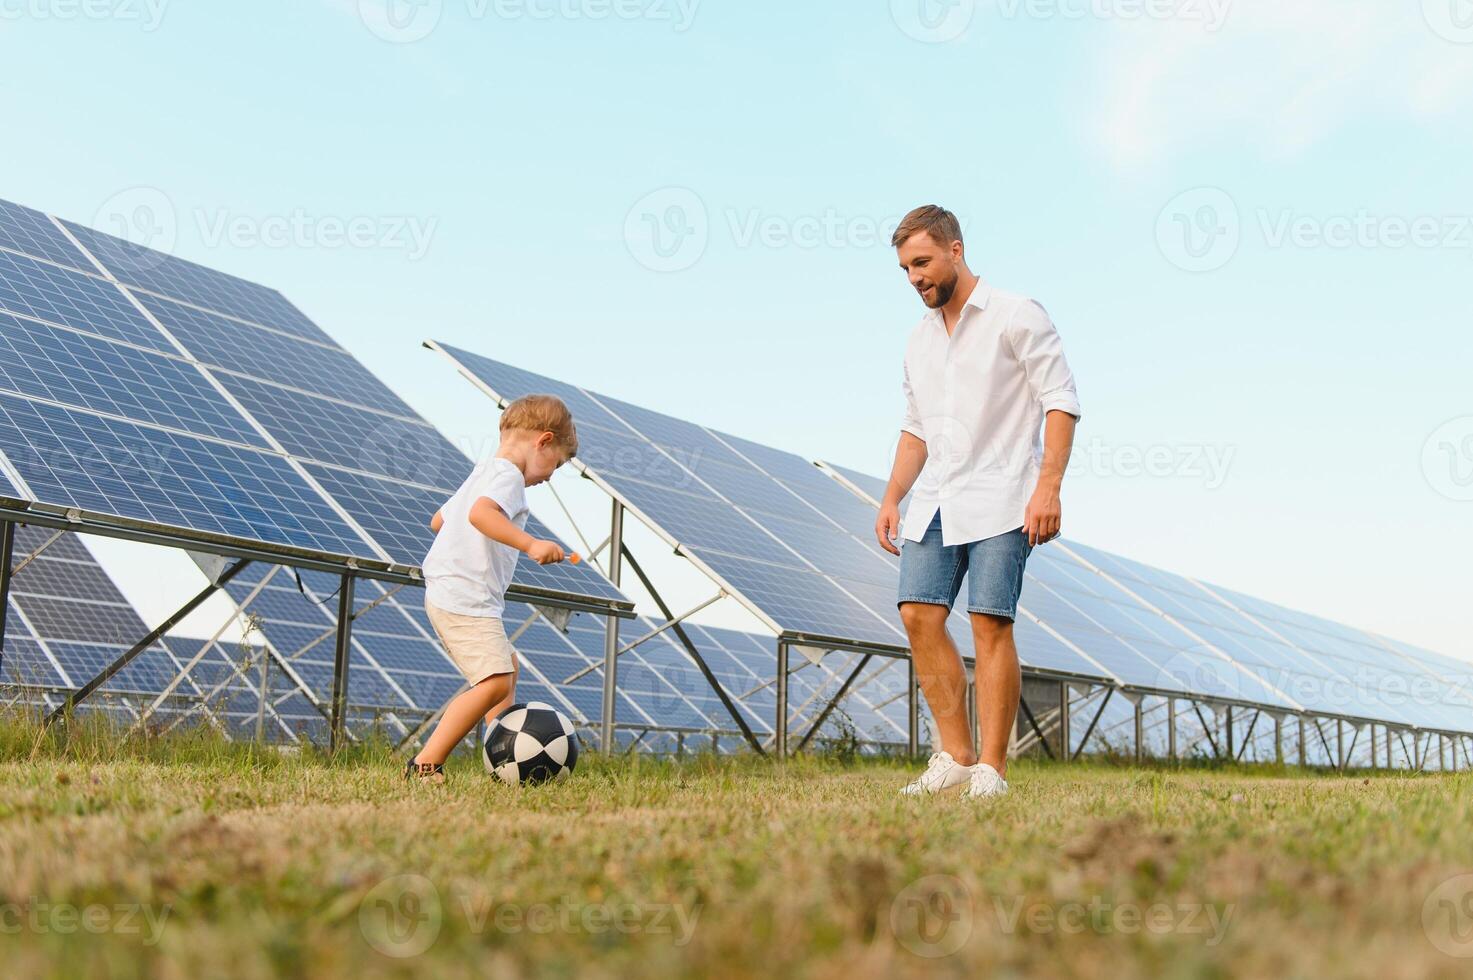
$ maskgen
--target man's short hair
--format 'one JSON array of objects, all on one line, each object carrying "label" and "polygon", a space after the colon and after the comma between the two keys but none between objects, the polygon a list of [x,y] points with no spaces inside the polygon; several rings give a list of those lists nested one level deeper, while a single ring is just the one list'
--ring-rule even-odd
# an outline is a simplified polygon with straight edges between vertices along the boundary
[{"label": "man's short hair", "polygon": [[560,398],[552,395],[534,394],[517,399],[507,406],[500,419],[500,429],[503,433],[512,430],[553,433],[555,445],[562,450],[567,458],[573,458],[577,453],[578,439],[571,412]]},{"label": "man's short hair", "polygon": [[955,214],[937,205],[927,205],[915,209],[908,213],[900,223],[892,237],[892,247],[897,248],[914,235],[923,232],[929,234],[932,239],[942,246],[949,246],[952,241],[963,242],[961,226]]}]

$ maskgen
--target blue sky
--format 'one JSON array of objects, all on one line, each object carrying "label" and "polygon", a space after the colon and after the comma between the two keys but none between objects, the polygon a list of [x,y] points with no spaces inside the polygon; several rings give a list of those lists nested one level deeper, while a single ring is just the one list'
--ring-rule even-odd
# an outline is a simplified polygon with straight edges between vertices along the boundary
[{"label": "blue sky", "polygon": [[806,455],[882,472],[898,427],[901,346],[920,312],[881,230],[915,203],[942,202],[964,217],[972,267],[995,285],[1037,296],[1058,322],[1087,413],[1065,497],[1065,533],[1092,545],[1465,657],[1473,657],[1468,555],[1473,539],[1472,183],[1473,21],[1459,1],[1227,0],[855,0],[781,5],[708,0],[305,0],[234,5],[130,0],[0,0],[7,153],[0,196],[135,237],[281,289],[447,433],[473,450],[495,424],[485,402],[417,343],[430,336]]}]

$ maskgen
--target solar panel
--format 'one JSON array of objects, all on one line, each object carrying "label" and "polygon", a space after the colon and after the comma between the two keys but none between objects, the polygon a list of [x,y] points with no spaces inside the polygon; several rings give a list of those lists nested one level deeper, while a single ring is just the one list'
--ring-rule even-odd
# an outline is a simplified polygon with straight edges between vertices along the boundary
[{"label": "solar panel", "polygon": [[[495,395],[506,400],[535,392],[559,394],[568,402],[580,430],[580,465],[608,486],[638,516],[711,571],[776,630],[899,649],[905,641],[893,606],[875,609],[855,593],[875,594],[869,586],[883,578],[887,559],[804,502],[735,449],[730,438],[692,424],[570,386],[462,350],[440,345],[461,367]],[[856,563],[842,569],[830,557],[848,553]]]},{"label": "solar panel", "polygon": [[[0,202],[0,467],[21,499],[179,530],[397,566],[417,567],[432,542],[427,520],[471,470],[471,462],[277,291],[23,207]],[[539,566],[523,560],[513,583],[540,597],[630,608],[619,592],[588,566]]]},{"label": "solar panel", "polygon": [[[1020,658],[1032,666],[1040,660],[1036,624],[1089,656],[1127,687],[1250,703],[1277,709],[1356,717],[1402,725],[1468,730],[1473,723],[1473,694],[1409,659],[1392,661],[1377,638],[1345,626],[1216,587],[1212,587],[1071,541],[1034,550],[1028,566],[1017,631]],[[883,480],[826,462],[819,465],[872,506],[884,492]],[[1416,703],[1401,696],[1414,672],[1430,685]]]},{"label": "solar panel", "polygon": [[[12,578],[1,684],[30,702],[55,707],[67,691],[89,680],[150,631],[77,536],[20,524],[16,530],[15,561],[36,555]],[[123,720],[137,720],[140,710],[179,676],[183,665],[198,650],[200,642],[167,637],[130,662],[101,688],[96,705],[85,701],[82,707],[116,711]],[[254,726],[258,702],[248,679],[238,675],[234,660],[218,649],[210,651],[176,690],[207,718],[237,735]],[[186,709],[176,701],[161,712],[160,719]],[[272,726],[281,724],[274,712],[267,712]]]},{"label": "solar panel", "polygon": [[45,214],[23,206],[0,200],[0,248],[44,259],[74,268],[91,271],[93,267],[77,248]]}]

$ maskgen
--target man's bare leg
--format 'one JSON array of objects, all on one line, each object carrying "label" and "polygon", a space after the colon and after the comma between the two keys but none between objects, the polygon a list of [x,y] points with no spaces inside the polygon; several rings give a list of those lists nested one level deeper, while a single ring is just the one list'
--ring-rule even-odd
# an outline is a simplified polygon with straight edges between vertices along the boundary
[{"label": "man's bare leg", "polygon": [[900,614],[908,634],[917,677],[937,725],[942,748],[960,765],[971,766],[977,761],[966,711],[966,679],[962,660],[945,626],[950,611],[946,606],[910,602],[899,605]]},{"label": "man's bare leg", "polygon": [[1013,633],[1013,622],[1005,618],[975,612],[971,616],[976,657],[976,687],[977,709],[981,734],[981,761],[996,770],[1000,776],[1006,776],[1007,750],[1016,721],[1021,687],[1021,674]]}]

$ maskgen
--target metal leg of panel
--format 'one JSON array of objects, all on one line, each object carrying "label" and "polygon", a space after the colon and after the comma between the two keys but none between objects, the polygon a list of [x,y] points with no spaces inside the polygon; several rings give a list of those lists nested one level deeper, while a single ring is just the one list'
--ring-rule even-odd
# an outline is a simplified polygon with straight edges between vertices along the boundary
[{"label": "metal leg of panel", "polygon": [[1282,766],[1284,762],[1284,758],[1282,737],[1283,721],[1282,716],[1276,715],[1274,719],[1274,744],[1275,760],[1276,764]]},{"label": "metal leg of panel", "polygon": [[339,591],[337,626],[334,650],[334,671],[331,702],[331,715],[329,739],[330,751],[336,751],[343,743],[346,724],[349,692],[351,657],[351,630],[354,613],[355,575],[350,571],[343,574]]},{"label": "metal leg of panel", "polygon": [[1144,736],[1143,699],[1138,699],[1134,705],[1134,744],[1135,762],[1140,763],[1144,757]]},{"label": "metal leg of panel", "polygon": [[919,755],[919,690],[914,661],[913,657],[907,660],[908,672],[907,706],[908,724],[908,730],[907,751],[909,756],[913,758]]},{"label": "metal leg of panel", "polygon": [[1234,724],[1233,709],[1230,704],[1226,709],[1225,718],[1224,744],[1226,745],[1226,756],[1229,761],[1235,761],[1236,758],[1234,746]]},{"label": "metal leg of panel", "polygon": [[0,666],[3,666],[3,656],[8,605],[8,596],[12,575],[12,567],[16,525],[10,521],[2,521],[0,525]]},{"label": "metal leg of panel", "polygon": [[974,753],[980,753],[981,746],[980,729],[979,724],[980,720],[977,711],[976,684],[974,680],[967,683],[966,690],[967,705],[966,714],[969,724],[970,740]]},{"label": "metal leg of panel", "polygon": [[1178,756],[1177,733],[1177,721],[1176,717],[1177,707],[1175,698],[1167,698],[1167,704],[1168,718],[1167,722],[1168,746],[1168,757],[1173,762],[1177,761]]},{"label": "metal leg of panel", "polygon": [[255,726],[255,741],[262,744],[265,740],[265,722],[266,706],[269,700],[270,678],[269,670],[271,658],[263,654],[260,659],[258,694],[258,708]]},{"label": "metal leg of panel", "polygon": [[[602,696],[601,747],[606,754],[612,754],[615,749],[615,727],[617,679],[617,663],[619,648],[619,621],[617,616],[609,615],[606,627],[605,661]],[[623,549],[622,533],[624,512],[623,507],[617,500],[612,503],[608,577],[615,586],[619,586],[622,571]]]},{"label": "metal leg of panel", "polygon": [[788,673],[789,648],[786,641],[779,640],[777,648],[775,715],[774,722],[774,753],[777,759],[782,760],[787,758],[789,681]]},{"label": "metal leg of panel", "polygon": [[1071,694],[1070,688],[1067,682],[1060,682],[1059,705],[1059,739],[1060,743],[1059,760],[1067,762],[1073,758],[1070,726],[1071,720],[1070,706]]}]

